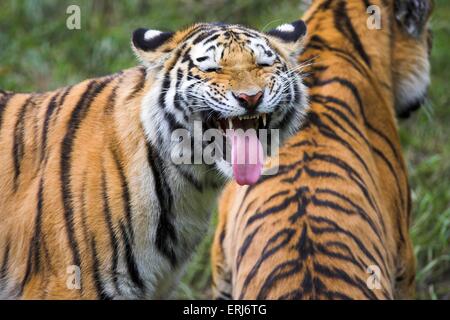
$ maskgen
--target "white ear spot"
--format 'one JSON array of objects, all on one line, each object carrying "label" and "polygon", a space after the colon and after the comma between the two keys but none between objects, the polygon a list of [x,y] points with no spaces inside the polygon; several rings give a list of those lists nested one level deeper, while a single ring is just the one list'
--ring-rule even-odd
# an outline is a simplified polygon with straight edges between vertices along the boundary
[{"label": "white ear spot", "polygon": [[148,41],[157,36],[161,34],[162,32],[158,30],[149,30],[145,32],[144,37],[145,40]]},{"label": "white ear spot", "polygon": [[293,32],[295,31],[295,27],[291,24],[284,24],[279,26],[275,29],[278,31],[283,32]]}]

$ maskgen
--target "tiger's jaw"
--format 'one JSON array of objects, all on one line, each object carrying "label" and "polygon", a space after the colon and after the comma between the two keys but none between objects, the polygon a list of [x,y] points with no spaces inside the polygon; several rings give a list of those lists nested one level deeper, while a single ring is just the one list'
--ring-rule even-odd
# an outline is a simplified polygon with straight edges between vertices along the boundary
[{"label": "tiger's jaw", "polygon": [[278,151],[280,147],[285,140],[298,132],[305,118],[307,107],[307,96],[305,90],[298,104],[289,106],[279,106],[273,109],[273,113],[260,113],[248,115],[241,119],[239,117],[225,118],[214,118],[210,119],[205,123],[205,127],[220,132],[220,146],[221,156],[216,158],[214,165],[219,173],[225,178],[229,180],[234,179],[239,185],[251,185],[257,182],[262,175],[272,175],[277,173],[278,167]]}]

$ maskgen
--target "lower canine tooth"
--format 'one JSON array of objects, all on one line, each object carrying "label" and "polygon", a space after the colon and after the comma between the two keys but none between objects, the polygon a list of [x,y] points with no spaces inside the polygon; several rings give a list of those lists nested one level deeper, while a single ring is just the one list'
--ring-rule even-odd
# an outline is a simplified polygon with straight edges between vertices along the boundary
[{"label": "lower canine tooth", "polygon": [[266,115],[267,114],[263,114],[262,117],[263,121],[263,125],[266,126],[266,120],[267,122]]},{"label": "lower canine tooth", "polygon": [[231,119],[228,119],[229,129],[233,129],[233,124]]}]

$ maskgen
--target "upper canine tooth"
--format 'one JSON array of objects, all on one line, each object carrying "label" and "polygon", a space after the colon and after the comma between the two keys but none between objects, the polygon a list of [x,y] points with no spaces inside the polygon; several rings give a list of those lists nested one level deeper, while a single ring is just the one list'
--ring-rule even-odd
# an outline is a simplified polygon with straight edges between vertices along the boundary
[{"label": "upper canine tooth", "polygon": [[233,124],[231,119],[228,119],[229,129],[233,129]]},{"label": "upper canine tooth", "polygon": [[263,125],[266,126],[266,120],[267,122],[266,115],[267,114],[264,114],[262,115]]}]

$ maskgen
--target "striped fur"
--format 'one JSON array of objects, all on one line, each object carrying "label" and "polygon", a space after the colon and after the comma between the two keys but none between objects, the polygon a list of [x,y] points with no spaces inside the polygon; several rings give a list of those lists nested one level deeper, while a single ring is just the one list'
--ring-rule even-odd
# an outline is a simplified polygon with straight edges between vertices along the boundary
[{"label": "striped fur", "polygon": [[[429,82],[429,32],[425,27],[432,5],[429,1],[405,0],[399,6],[399,1],[377,0],[316,0],[304,15],[309,31],[301,61],[311,60],[315,62],[307,72],[311,74],[306,80],[311,100],[310,112],[305,127],[280,150],[280,163],[278,176],[270,176],[249,187],[240,187],[233,183],[228,186],[221,198],[219,209],[220,216],[212,251],[213,285],[214,297],[221,299],[376,299],[409,298],[414,296],[415,262],[409,231],[411,203],[407,172],[401,150],[395,115],[411,111],[423,98]],[[369,5],[377,5],[381,10],[381,30],[369,30],[366,23],[368,15],[365,11]],[[407,17],[421,17],[420,33],[413,35],[404,28],[403,19]],[[415,10],[419,8],[427,9],[403,14],[397,10]],[[409,84],[408,93],[402,86]]]},{"label": "striped fur", "polygon": [[[18,299],[90,299],[159,298],[169,297],[186,263],[207,230],[210,213],[226,174],[214,165],[174,165],[170,159],[170,132],[177,128],[192,128],[192,119],[200,115],[192,110],[199,106],[204,116],[213,111],[224,117],[229,116],[213,108],[192,89],[215,90],[222,96],[256,81],[272,90],[283,101],[261,103],[266,112],[278,117],[282,131],[295,130],[304,108],[305,97],[299,75],[293,72],[288,83],[292,91],[286,90],[286,84],[277,82],[273,77],[295,67],[296,62],[288,56],[292,50],[300,48],[300,43],[288,44],[271,36],[239,26],[198,24],[184,30],[155,39],[161,33],[136,31],[133,40],[134,49],[144,65],[109,76],[85,81],[72,86],[41,94],[16,94],[0,91],[0,253],[0,298]],[[206,42],[217,48],[224,48],[221,63],[221,72],[205,72],[193,59],[193,52]],[[262,43],[261,48],[273,48],[277,62],[267,67],[257,66],[256,51],[245,44],[253,41]],[[246,114],[246,110],[236,107],[233,113]],[[213,94],[210,98],[221,99]]]}]

